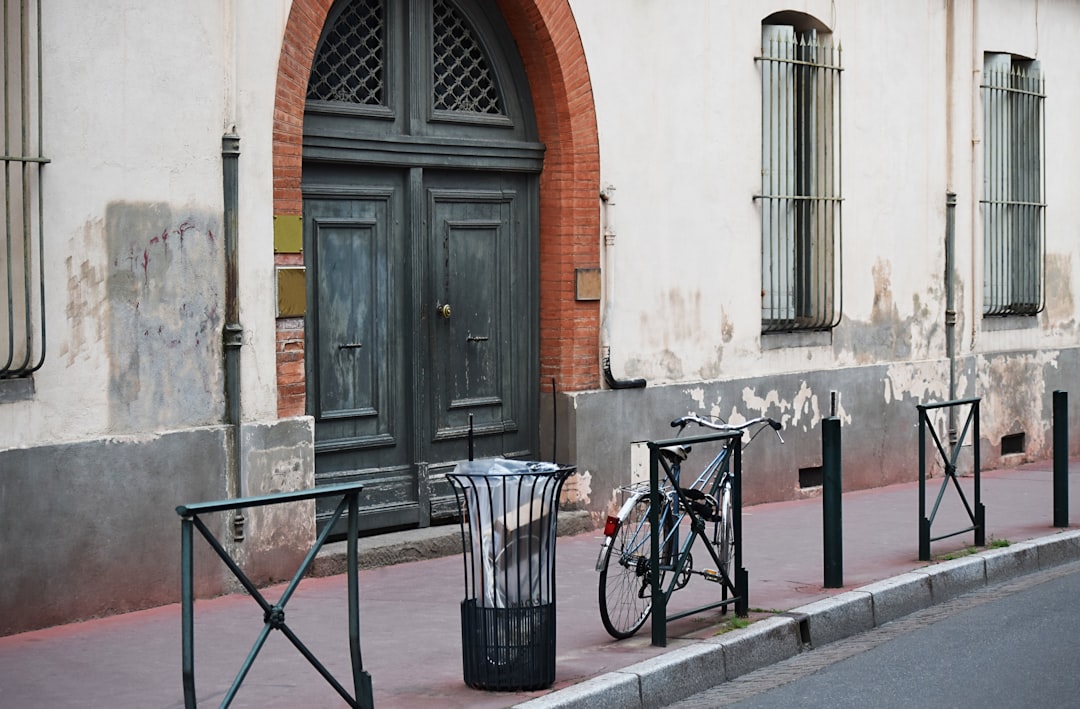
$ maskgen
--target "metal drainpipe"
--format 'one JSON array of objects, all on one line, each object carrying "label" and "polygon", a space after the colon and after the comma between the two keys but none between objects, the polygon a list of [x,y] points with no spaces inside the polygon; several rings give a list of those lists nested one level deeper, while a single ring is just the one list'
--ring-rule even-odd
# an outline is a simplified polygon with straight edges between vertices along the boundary
[{"label": "metal drainpipe", "polygon": [[[239,136],[230,132],[223,135],[222,141],[223,197],[225,257],[225,324],[223,330],[223,345],[225,361],[225,394],[227,423],[233,427],[232,451],[229,456],[226,482],[228,494],[240,497],[240,456],[241,452],[240,431],[240,350],[243,338],[243,330],[239,320],[238,283],[238,182]],[[237,508],[232,521],[234,541],[239,542],[244,540],[244,517],[242,511]]]},{"label": "metal drainpipe", "polygon": [[601,332],[602,371],[606,384],[612,389],[644,388],[647,383],[645,379],[617,379],[612,372],[610,362],[610,340],[611,320],[614,309],[614,252],[616,235],[614,187],[609,185],[601,191],[600,197],[604,207],[603,245],[604,297]]},{"label": "metal drainpipe", "polygon": [[[945,271],[946,300],[945,321],[946,347],[949,364],[949,401],[957,399],[957,370],[955,336],[956,324],[954,271],[955,257],[955,225],[956,193],[948,191],[946,195]],[[954,448],[957,440],[957,416],[956,407],[949,407],[949,434],[950,448]]]}]

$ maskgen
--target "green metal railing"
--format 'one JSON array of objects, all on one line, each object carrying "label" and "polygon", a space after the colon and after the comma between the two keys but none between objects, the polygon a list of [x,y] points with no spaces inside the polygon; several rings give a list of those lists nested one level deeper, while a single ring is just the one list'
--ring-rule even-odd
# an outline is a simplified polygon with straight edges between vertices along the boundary
[{"label": "green metal railing", "polygon": [[[649,561],[650,567],[652,610],[651,645],[663,647],[667,645],[667,622],[733,604],[737,616],[744,617],[748,614],[748,575],[742,564],[742,493],[741,486],[742,458],[741,431],[737,431],[647,442],[650,453],[650,486],[649,523],[651,532]],[[660,455],[660,449],[669,446],[708,442],[723,440],[728,457],[714,473],[718,476],[727,465],[731,465],[732,477],[732,505],[734,545],[733,579],[725,572],[713,546],[705,533],[706,523],[680,492],[680,482]],[[716,565],[723,591],[722,600],[668,615],[667,606],[671,594],[680,587],[679,581],[691,547],[698,536],[704,541],[704,545]],[[672,550],[671,575],[666,590],[660,573],[661,559],[661,499],[659,473],[661,465],[678,499],[678,505],[690,520],[690,534],[681,546]]]},{"label": "green metal railing", "polygon": [[[194,628],[193,529],[198,530],[263,611],[264,626],[219,707],[229,706],[272,630],[280,631],[351,707],[370,709],[373,705],[371,678],[363,669],[359,642],[359,603],[357,550],[359,494],[364,486],[356,483],[322,487],[314,490],[278,493],[268,495],[178,506],[176,510],[181,519],[183,675],[185,709],[194,709],[196,705],[194,670]],[[200,518],[204,514],[323,498],[334,496],[342,498],[329,522],[321,532],[277,603],[271,604],[251,581]],[[338,520],[347,509],[348,516],[347,559],[348,594],[348,626],[353,684],[352,696],[329,672],[286,624],[284,609]]]},{"label": "green metal railing", "polygon": [[[974,530],[974,542],[976,546],[985,546],[985,509],[981,500],[979,410],[980,397],[918,406],[919,423],[919,561],[930,561],[930,543]],[[931,526],[940,506],[945,491],[950,481],[954,484],[972,525],[937,537],[931,537]],[[970,406],[960,437],[952,445],[951,455],[947,453],[935,428],[928,415],[928,411],[940,408]],[[944,465],[944,477],[931,513],[928,518],[926,514],[927,442],[926,435],[928,428]],[[968,502],[956,474],[956,461],[969,430],[972,430],[974,498],[973,505]]]}]

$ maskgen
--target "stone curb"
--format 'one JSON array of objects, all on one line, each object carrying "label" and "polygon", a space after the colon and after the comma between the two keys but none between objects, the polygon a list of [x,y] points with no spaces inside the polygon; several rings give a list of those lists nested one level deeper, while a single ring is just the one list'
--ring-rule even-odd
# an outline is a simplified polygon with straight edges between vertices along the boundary
[{"label": "stone curb", "polygon": [[516,705],[522,709],[627,709],[632,708],[649,709],[670,704],[745,674],[821,646],[863,632],[973,590],[1080,559],[1080,530],[1060,533],[935,564],[830,597],[713,638],[680,645],[662,655]]}]

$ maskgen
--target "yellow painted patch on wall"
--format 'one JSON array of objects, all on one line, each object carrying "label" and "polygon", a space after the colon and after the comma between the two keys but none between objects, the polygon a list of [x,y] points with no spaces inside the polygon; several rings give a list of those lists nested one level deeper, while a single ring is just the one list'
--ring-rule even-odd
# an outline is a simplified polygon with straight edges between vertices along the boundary
[{"label": "yellow painted patch on wall", "polygon": [[303,228],[302,217],[297,215],[274,215],[274,253],[303,253]]},{"label": "yellow painted patch on wall", "polygon": [[298,317],[306,314],[306,273],[304,267],[277,267],[277,311],[278,317]]}]

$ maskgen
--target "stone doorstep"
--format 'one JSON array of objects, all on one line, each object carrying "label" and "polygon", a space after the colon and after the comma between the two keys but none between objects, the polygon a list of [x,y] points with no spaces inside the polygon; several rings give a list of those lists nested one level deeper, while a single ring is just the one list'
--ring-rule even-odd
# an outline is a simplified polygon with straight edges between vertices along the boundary
[{"label": "stone doorstep", "polygon": [[[360,538],[358,542],[359,569],[379,568],[401,563],[444,557],[463,553],[463,547],[460,523],[453,523],[401,531]],[[308,577],[322,577],[342,574],[347,571],[347,541],[326,543],[316,556],[308,573]],[[590,513],[584,510],[558,512],[557,536],[570,536],[597,529]]]}]

